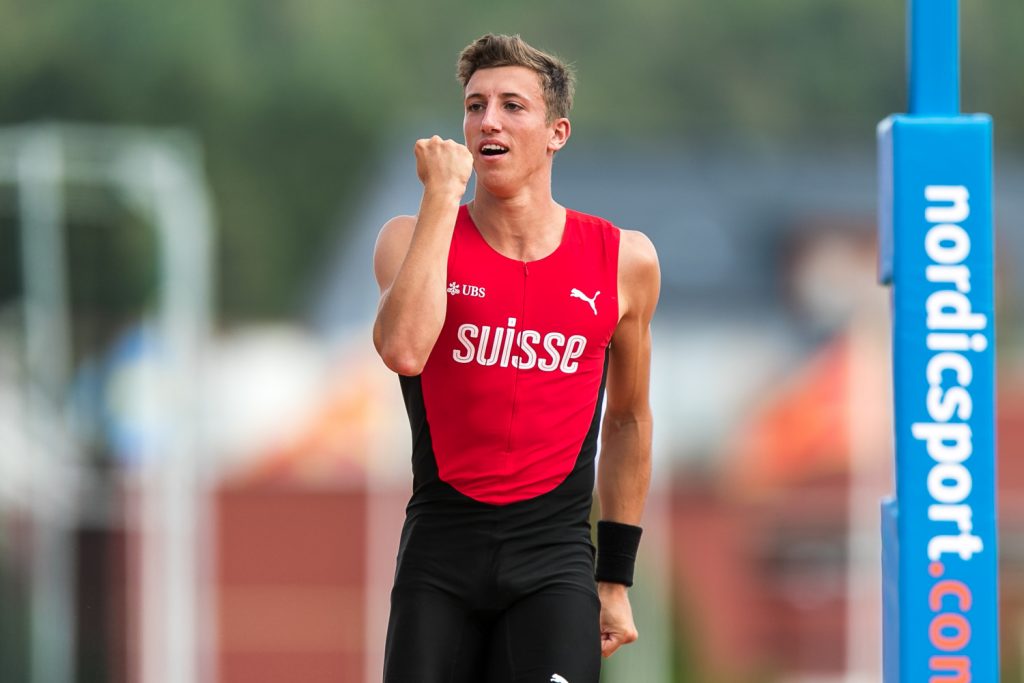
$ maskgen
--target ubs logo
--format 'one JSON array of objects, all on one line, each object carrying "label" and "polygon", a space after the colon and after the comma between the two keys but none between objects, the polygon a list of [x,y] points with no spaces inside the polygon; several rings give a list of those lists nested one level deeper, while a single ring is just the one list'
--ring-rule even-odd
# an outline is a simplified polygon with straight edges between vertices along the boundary
[{"label": "ubs logo", "polygon": [[448,286],[446,291],[451,296],[460,295],[481,298],[485,298],[485,288],[474,285],[463,284],[461,285],[453,281]]}]

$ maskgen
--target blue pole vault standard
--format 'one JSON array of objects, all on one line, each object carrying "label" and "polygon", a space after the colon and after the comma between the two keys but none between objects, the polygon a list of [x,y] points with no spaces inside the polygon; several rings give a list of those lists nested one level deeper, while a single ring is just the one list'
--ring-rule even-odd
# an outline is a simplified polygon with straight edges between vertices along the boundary
[{"label": "blue pole vault standard", "polygon": [[987,683],[999,681],[995,496],[993,241],[992,212],[992,120],[985,114],[959,114],[958,0],[911,0],[909,10],[909,114],[888,116],[878,127],[880,185],[879,194],[880,280],[891,286],[894,378],[895,496],[882,502],[883,572],[883,666],[885,683]]}]

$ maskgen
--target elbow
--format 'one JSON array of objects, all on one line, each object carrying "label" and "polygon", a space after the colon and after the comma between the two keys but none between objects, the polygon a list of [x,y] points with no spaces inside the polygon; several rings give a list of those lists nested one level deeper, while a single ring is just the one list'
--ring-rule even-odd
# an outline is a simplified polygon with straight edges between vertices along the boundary
[{"label": "elbow", "polygon": [[652,415],[649,406],[645,405],[634,409],[618,411],[607,410],[605,414],[604,423],[605,428],[616,431],[631,430],[650,431],[652,427]]},{"label": "elbow", "polygon": [[405,376],[416,376],[422,373],[425,363],[411,356],[392,356],[383,358],[386,366],[397,374]]},{"label": "elbow", "polygon": [[392,330],[386,333],[379,321],[374,327],[373,340],[378,354],[386,366],[395,373],[405,376],[415,376],[421,374],[432,351],[436,336],[427,339],[420,336],[398,333]]},{"label": "elbow", "polygon": [[377,348],[378,353],[386,366],[395,373],[405,376],[415,376],[421,374],[426,362],[426,357],[412,352],[406,347],[395,348],[395,345],[378,343]]}]

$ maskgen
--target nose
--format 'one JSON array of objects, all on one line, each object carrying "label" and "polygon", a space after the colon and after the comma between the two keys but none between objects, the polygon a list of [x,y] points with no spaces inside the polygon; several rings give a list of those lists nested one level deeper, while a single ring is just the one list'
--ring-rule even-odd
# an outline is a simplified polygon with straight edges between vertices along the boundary
[{"label": "nose", "polygon": [[480,124],[482,132],[495,132],[501,129],[500,115],[500,107],[498,103],[488,103],[484,112],[481,118]]}]

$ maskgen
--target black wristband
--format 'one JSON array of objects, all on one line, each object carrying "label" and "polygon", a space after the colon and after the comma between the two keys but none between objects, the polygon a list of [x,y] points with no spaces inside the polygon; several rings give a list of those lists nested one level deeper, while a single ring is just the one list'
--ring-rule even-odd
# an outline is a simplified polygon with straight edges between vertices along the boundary
[{"label": "black wristband", "polygon": [[597,527],[597,541],[598,545],[595,577],[597,581],[617,583],[632,587],[635,562],[642,531],[642,527],[606,520],[599,520]]}]

